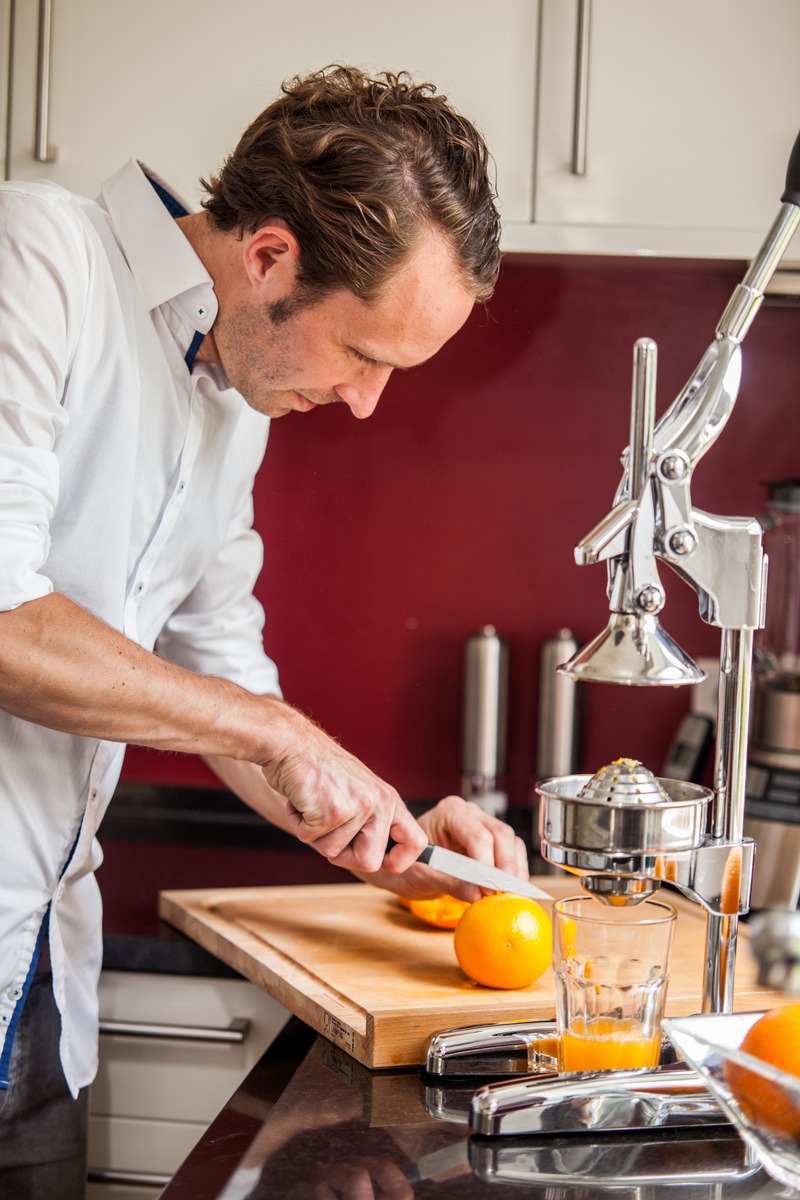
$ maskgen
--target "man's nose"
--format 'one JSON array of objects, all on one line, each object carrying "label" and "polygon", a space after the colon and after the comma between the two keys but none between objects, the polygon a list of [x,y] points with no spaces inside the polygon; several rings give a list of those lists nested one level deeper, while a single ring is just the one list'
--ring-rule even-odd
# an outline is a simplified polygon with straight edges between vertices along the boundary
[{"label": "man's nose", "polygon": [[394,368],[378,364],[363,371],[351,382],[338,385],[335,390],[340,399],[346,403],[355,417],[366,420],[374,412],[383,391]]}]

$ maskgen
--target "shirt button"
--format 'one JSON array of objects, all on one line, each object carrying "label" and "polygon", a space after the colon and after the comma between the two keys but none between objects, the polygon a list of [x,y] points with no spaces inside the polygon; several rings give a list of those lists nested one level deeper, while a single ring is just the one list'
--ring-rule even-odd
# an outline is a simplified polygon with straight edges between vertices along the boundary
[{"label": "shirt button", "polygon": [[16,1001],[20,999],[23,993],[22,987],[18,985],[13,985],[8,989],[6,994],[8,999],[12,1001]]},{"label": "shirt button", "polygon": [[186,487],[186,482],[183,480],[181,480],[178,485],[177,490],[178,494],[183,493]]},{"label": "shirt button", "polygon": [[200,306],[197,310],[197,315],[202,318],[206,315],[206,310],[204,307]]},{"label": "shirt button", "polygon": [[144,592],[144,584],[140,582],[140,583],[136,584],[135,589],[135,594],[140,595]]}]

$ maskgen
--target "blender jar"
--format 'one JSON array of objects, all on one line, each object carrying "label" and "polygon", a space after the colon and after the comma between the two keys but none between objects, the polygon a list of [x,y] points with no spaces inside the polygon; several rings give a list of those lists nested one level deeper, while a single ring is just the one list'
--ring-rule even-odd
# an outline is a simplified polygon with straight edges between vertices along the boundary
[{"label": "blender jar", "polygon": [[761,519],[769,565],[765,626],[755,638],[753,710],[747,780],[745,833],[757,841],[753,888],[753,908],[796,908],[800,894],[800,479],[791,479],[768,484],[767,508]]}]

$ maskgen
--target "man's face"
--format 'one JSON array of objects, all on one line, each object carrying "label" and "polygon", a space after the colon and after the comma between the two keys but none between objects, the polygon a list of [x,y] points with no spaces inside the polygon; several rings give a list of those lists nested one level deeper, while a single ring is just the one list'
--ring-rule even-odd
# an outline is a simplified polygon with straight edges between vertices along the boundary
[{"label": "man's face", "polygon": [[[453,264],[451,253],[442,235],[426,232],[405,267],[386,287],[377,301],[366,305],[347,290],[340,290],[275,322],[262,295],[247,292],[228,307],[222,304],[213,331],[216,354],[230,381],[253,409],[276,418],[292,411],[307,412],[322,404],[345,403],[357,418],[370,416],[393,370],[410,368],[432,357],[462,326],[472,310],[474,298],[464,287]],[[296,283],[271,299],[290,302],[296,295]]]}]

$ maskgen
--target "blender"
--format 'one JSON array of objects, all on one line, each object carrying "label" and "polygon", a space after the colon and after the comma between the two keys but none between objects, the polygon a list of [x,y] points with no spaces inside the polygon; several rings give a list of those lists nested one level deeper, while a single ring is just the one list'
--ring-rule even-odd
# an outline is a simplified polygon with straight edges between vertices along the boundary
[{"label": "blender", "polygon": [[764,629],[757,633],[754,650],[753,714],[746,784],[745,833],[757,841],[759,850],[754,872],[752,900],[753,908],[795,910],[800,896],[800,477],[769,483],[766,511],[760,520],[764,528],[764,545],[770,560],[770,582]]}]

